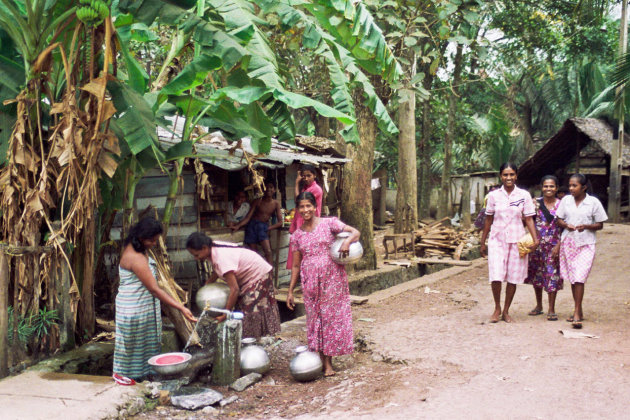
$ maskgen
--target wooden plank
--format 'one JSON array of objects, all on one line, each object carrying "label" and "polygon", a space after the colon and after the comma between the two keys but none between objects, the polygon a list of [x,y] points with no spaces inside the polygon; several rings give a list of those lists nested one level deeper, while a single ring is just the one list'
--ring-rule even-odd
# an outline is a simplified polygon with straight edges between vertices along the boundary
[{"label": "wooden plank", "polygon": [[410,261],[420,264],[446,264],[456,266],[471,266],[473,262],[469,261],[455,260],[450,259],[428,258],[414,258]]},{"label": "wooden plank", "polygon": [[465,244],[465,242],[461,242],[458,246],[453,256],[453,259],[456,260],[460,260]]}]

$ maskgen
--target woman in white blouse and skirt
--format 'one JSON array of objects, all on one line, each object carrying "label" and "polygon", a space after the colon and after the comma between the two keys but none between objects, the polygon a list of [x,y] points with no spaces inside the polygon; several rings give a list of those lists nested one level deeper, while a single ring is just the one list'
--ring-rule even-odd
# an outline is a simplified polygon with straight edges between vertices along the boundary
[{"label": "woman in white blouse and skirt", "polygon": [[603,229],[603,222],[607,220],[607,215],[602,205],[598,199],[586,193],[587,187],[587,181],[585,176],[581,174],[573,174],[569,181],[569,188],[570,194],[563,198],[556,213],[558,220],[558,226],[564,229],[561,237],[560,256],[560,274],[563,279],[570,282],[575,305],[573,315],[567,319],[576,328],[582,328],[583,315],[582,304],[584,293],[584,287],[592,266],[595,254],[596,231]]}]

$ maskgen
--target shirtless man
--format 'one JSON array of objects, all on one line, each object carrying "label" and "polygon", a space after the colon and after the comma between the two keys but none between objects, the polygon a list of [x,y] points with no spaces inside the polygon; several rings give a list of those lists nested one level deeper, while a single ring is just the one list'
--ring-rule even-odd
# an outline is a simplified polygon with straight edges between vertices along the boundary
[{"label": "shirtless man", "polygon": [[[273,198],[276,192],[275,184],[268,180],[265,184],[266,189],[263,197],[254,201],[249,212],[241,222],[232,226],[232,230],[237,230],[246,225],[244,242],[245,246],[257,252],[258,244],[262,246],[263,252],[266,259],[272,266],[272,253],[268,231],[282,227],[283,221],[280,203]],[[275,211],[277,218],[277,223],[273,225],[269,226],[269,222]]]}]

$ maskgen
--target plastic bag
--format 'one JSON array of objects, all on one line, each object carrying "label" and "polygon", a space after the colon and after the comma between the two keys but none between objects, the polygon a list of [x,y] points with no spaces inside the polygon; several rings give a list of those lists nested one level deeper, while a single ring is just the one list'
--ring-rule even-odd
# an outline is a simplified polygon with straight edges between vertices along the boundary
[{"label": "plastic bag", "polygon": [[527,234],[520,238],[517,244],[519,252],[519,256],[522,258],[533,250],[529,247],[531,247],[534,243],[533,239],[531,235],[532,234],[527,233]]}]

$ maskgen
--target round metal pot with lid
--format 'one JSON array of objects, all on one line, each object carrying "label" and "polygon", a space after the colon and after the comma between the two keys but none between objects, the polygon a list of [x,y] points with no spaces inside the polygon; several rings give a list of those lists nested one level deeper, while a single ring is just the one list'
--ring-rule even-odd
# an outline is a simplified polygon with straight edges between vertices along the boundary
[{"label": "round metal pot with lid", "polygon": [[350,244],[349,249],[349,253],[347,257],[341,258],[339,250],[344,240],[345,240],[350,236],[350,232],[342,232],[337,234],[335,240],[330,248],[330,255],[333,261],[339,264],[349,264],[358,262],[361,258],[363,254],[363,248],[360,242],[354,242]]},{"label": "round metal pot with lid", "polygon": [[300,346],[295,349],[296,354],[290,363],[289,369],[291,374],[295,380],[303,382],[317,379],[322,373],[322,369],[323,365],[321,360],[319,354],[309,351],[307,346]]},{"label": "round metal pot with lid", "polygon": [[240,365],[241,375],[243,376],[253,372],[263,374],[270,370],[271,364],[270,359],[266,351],[260,346],[256,345],[256,338],[245,338],[241,340],[242,345],[240,355]]},{"label": "round metal pot with lid", "polygon": [[[202,311],[207,307],[212,307],[222,309],[226,307],[230,289],[226,284],[215,282],[202,287],[197,291],[196,298],[196,306]],[[211,312],[210,315],[215,316],[221,315],[219,313]]]}]

